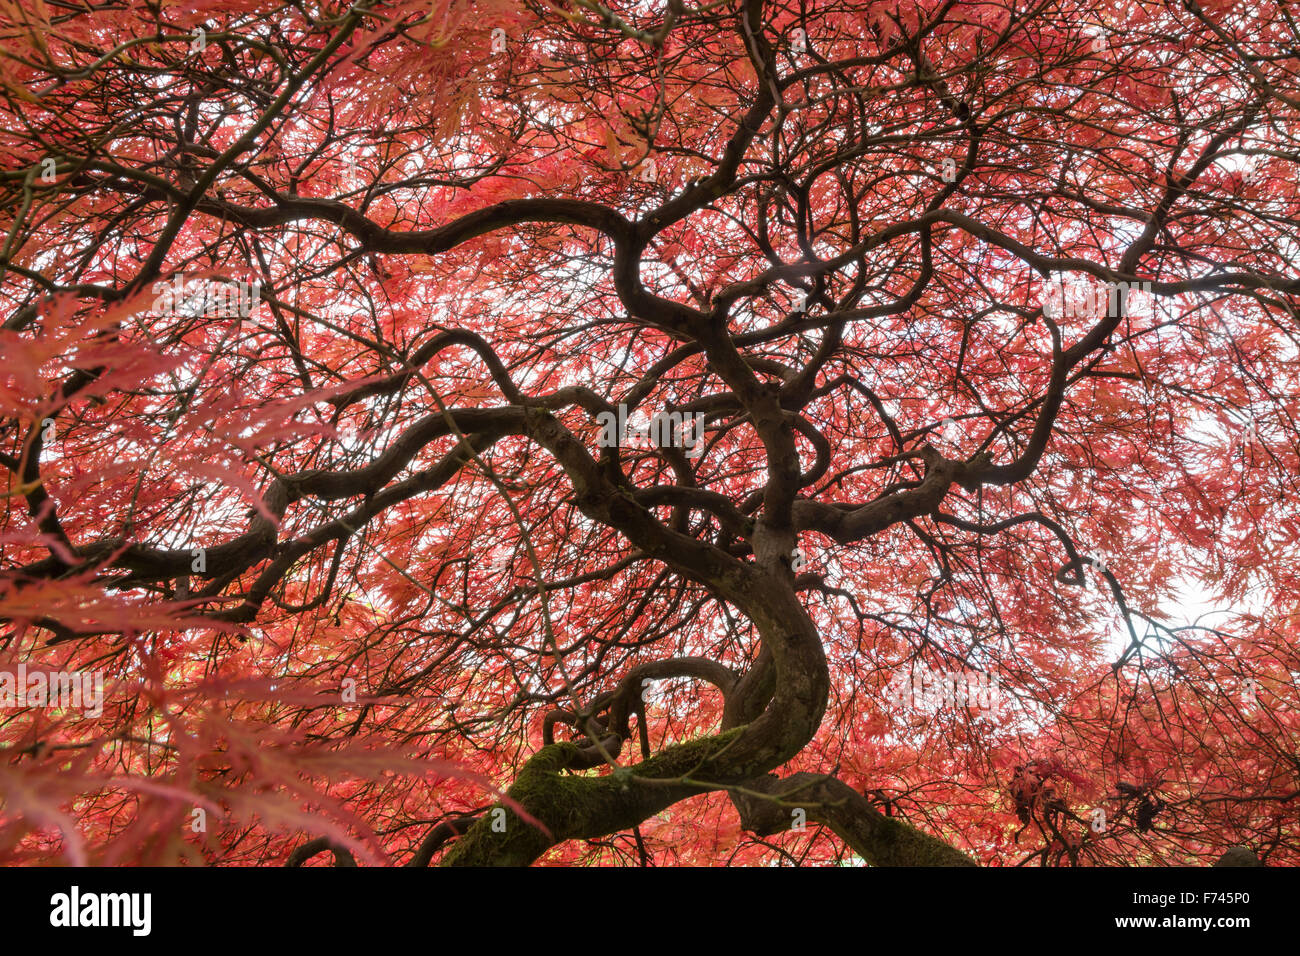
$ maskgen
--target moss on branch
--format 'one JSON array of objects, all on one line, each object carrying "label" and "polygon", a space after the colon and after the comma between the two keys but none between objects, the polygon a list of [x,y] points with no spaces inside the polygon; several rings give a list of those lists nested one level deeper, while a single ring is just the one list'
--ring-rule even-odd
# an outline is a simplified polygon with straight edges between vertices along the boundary
[{"label": "moss on branch", "polygon": [[718,787],[684,778],[699,773],[709,780],[716,761],[745,728],[737,728],[721,734],[676,745],[643,762],[600,777],[566,775],[568,769],[584,765],[584,752],[576,743],[562,742],[545,746],[526,763],[506,795],[546,828],[526,820],[505,802],[496,805],[468,830],[441,861],[444,866],[527,866],[554,844],[573,839],[589,839],[628,829],[683,798]]}]

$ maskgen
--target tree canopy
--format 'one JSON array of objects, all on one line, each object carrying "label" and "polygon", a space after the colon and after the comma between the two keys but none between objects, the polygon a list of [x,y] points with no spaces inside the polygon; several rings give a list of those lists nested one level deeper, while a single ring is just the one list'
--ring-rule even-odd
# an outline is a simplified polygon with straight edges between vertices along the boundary
[{"label": "tree canopy", "polygon": [[[1243,845],[1270,863],[1298,863],[1300,614],[1300,24],[1286,2],[1207,0],[653,0],[363,0],[356,3],[5,0],[0,8],[0,462],[7,471],[0,562],[0,860],[41,862],[303,864],[1206,864]],[[85,699],[49,699],[71,679]]]}]

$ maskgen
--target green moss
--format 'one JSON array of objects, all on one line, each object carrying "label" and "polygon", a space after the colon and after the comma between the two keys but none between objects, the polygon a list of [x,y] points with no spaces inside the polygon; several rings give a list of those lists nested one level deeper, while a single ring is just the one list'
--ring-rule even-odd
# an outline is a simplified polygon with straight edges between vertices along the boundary
[{"label": "green moss", "polygon": [[874,866],[975,866],[975,862],[960,851],[898,819],[881,816],[873,826],[869,848],[868,858]]},{"label": "green moss", "polygon": [[629,828],[684,797],[712,788],[698,784],[652,785],[634,779],[677,780],[696,773],[707,774],[710,761],[719,755],[744,729],[739,727],[716,736],[701,738],[675,746],[622,772],[598,777],[565,775],[566,768],[582,763],[580,747],[567,741],[546,746],[527,762],[506,794],[545,827],[528,822],[504,802],[492,809],[504,809],[505,829],[492,830],[494,813],[490,810],[448,851],[441,863],[446,866],[514,866],[530,864],[551,846],[569,839],[592,838]]}]

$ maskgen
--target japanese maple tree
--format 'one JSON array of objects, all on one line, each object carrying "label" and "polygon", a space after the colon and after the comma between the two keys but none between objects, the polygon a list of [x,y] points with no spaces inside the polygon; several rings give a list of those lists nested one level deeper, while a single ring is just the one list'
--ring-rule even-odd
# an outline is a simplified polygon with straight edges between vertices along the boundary
[{"label": "japanese maple tree", "polygon": [[[1269,863],[1300,863],[1300,651],[1300,22],[1278,0],[869,0],[604,3],[600,0],[371,0],[354,3],[0,0],[0,462],[8,473],[0,545],[0,753],[0,859],[13,862],[470,865],[546,863],[1205,864],[1242,845]],[[94,705],[35,701],[18,672],[101,677]]]}]

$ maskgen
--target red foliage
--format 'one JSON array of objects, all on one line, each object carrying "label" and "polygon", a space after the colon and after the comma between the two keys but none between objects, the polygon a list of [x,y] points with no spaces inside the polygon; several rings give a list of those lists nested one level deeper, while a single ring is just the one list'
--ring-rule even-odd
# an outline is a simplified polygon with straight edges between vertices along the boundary
[{"label": "red foliage", "polygon": [[[519,0],[372,0],[307,9],[256,0],[98,6],[0,0],[0,314],[0,460],[9,475],[0,538],[0,674],[61,672],[102,679],[99,706],[12,698],[0,708],[0,862],[280,864],[312,837],[368,863],[422,861],[456,836],[434,828],[490,807],[558,725],[561,739],[599,737],[576,714],[602,696],[619,764],[581,771],[596,778],[637,764],[641,727],[650,753],[779,713],[783,688],[827,686],[802,738],[767,769],[834,774],[885,811],[991,865],[1194,863],[1244,843],[1274,863],[1298,863],[1300,467],[1300,33],[1281,3],[860,1],[620,5]],[[544,863],[825,863],[870,855],[822,826],[761,837],[745,828],[727,791],[713,788],[622,828],[556,843]],[[636,436],[606,448],[601,417],[623,403],[643,427],[661,410],[706,415],[701,450]],[[697,658],[776,676],[751,715],[685,664]],[[755,606],[797,594],[808,684]],[[613,712],[644,672],[654,681],[621,729]]]}]

